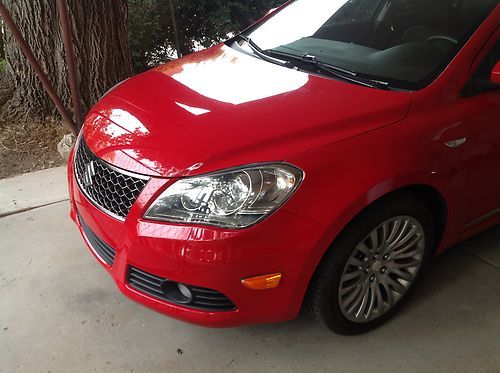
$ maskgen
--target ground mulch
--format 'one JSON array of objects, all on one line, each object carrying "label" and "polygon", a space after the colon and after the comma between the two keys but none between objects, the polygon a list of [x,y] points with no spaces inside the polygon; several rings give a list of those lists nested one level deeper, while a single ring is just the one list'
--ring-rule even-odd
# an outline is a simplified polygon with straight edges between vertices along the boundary
[{"label": "ground mulch", "polygon": [[24,121],[16,123],[8,122],[0,122],[0,179],[6,178],[19,174],[60,166],[65,163],[57,150],[57,144],[65,134],[71,132],[61,122],[53,119],[47,119],[43,121]]}]

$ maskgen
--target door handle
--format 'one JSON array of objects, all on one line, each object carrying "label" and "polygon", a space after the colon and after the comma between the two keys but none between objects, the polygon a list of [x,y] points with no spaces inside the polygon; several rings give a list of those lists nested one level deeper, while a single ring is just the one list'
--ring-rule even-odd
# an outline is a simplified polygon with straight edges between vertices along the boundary
[{"label": "door handle", "polygon": [[453,140],[446,142],[445,143],[446,146],[453,149],[456,148],[457,148],[466,143],[467,139],[468,138],[462,137],[464,138],[461,138]]}]

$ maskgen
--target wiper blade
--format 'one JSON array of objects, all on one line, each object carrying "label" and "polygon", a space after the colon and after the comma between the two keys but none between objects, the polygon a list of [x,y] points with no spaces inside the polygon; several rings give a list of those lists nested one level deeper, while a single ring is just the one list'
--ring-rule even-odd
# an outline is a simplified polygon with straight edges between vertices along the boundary
[{"label": "wiper blade", "polygon": [[342,75],[342,78],[353,82],[362,85],[372,88],[386,89],[390,89],[388,82],[376,80],[365,78],[358,76],[355,72],[348,70],[332,65],[318,61],[313,64],[319,68],[330,73],[338,76]]},{"label": "wiper blade", "polygon": [[360,77],[356,72],[323,62],[318,60],[314,55],[306,54],[302,56],[296,55],[274,50],[270,50],[271,53],[281,57],[288,58],[308,64],[312,65],[322,72],[350,82],[372,88],[386,89],[390,89],[388,82],[376,80]]},{"label": "wiper blade", "polygon": [[289,61],[284,61],[270,56],[263,50],[250,38],[242,34],[237,35],[237,39],[238,38],[245,41],[252,50],[256,56],[268,62],[274,63],[287,68],[297,69],[298,68]]}]

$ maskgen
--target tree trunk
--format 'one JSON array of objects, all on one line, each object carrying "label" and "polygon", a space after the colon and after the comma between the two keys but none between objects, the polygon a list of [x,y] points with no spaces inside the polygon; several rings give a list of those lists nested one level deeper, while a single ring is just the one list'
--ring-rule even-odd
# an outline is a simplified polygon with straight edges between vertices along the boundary
[{"label": "tree trunk", "polygon": [[[132,70],[128,43],[127,26],[128,9],[126,0],[69,0],[68,4],[73,32],[74,51],[78,72],[82,103],[85,113],[111,87],[132,74]],[[69,110],[72,110],[64,48],[56,0],[34,0],[30,1],[4,0],[4,2],[29,45],[32,49],[62,100]],[[12,36],[7,29],[5,41],[7,65],[7,72],[15,88],[13,96],[3,107],[3,117],[11,117],[26,113],[36,117],[42,117],[55,114],[55,107],[43,88]]]}]

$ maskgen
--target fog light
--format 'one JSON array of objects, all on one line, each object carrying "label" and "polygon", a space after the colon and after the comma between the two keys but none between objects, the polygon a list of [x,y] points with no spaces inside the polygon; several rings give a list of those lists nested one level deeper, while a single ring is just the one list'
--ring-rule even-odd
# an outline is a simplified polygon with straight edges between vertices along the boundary
[{"label": "fog light", "polygon": [[193,298],[192,293],[190,289],[184,285],[180,283],[178,283],[177,286],[181,294],[186,298],[186,302],[190,302],[192,299]]},{"label": "fog light", "polygon": [[160,285],[164,295],[167,299],[172,301],[176,303],[187,304],[193,300],[193,296],[191,290],[185,285],[172,281],[168,280],[164,280]]}]

